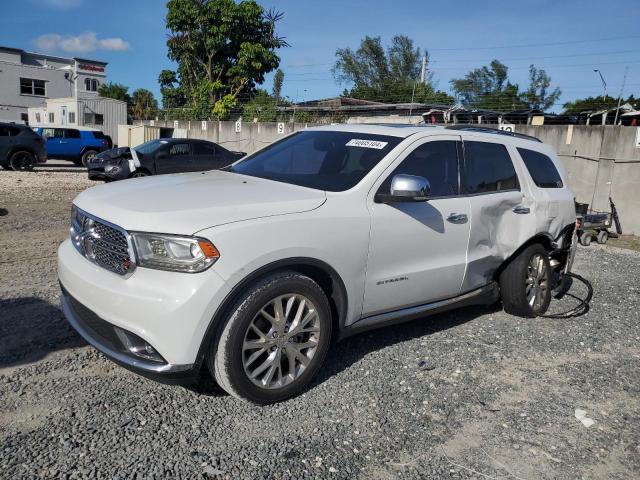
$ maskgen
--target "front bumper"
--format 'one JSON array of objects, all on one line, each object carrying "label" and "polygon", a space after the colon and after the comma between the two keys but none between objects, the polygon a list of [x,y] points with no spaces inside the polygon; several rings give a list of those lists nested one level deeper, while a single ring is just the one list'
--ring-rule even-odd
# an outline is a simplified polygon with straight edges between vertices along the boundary
[{"label": "front bumper", "polygon": [[[70,324],[91,344],[115,361],[126,367],[148,376],[179,376],[198,367],[201,361],[200,353],[203,340],[219,305],[229,292],[227,285],[213,269],[197,274],[189,274],[137,268],[131,276],[126,278],[106,270],[84,258],[67,239],[58,249],[58,274],[63,293],[62,306]],[[113,337],[113,326],[138,337],[151,346],[164,360],[163,364],[133,356]]]},{"label": "front bumper", "polygon": [[130,173],[128,166],[119,166],[119,170],[113,171],[108,172],[105,170],[112,166],[107,164],[104,166],[96,166],[93,164],[88,165],[88,178],[91,180],[120,180],[125,179],[129,177]]},{"label": "front bumper", "polygon": [[90,344],[101,352],[111,360],[128,369],[144,376],[167,383],[191,384],[197,380],[198,372],[196,365],[174,365],[164,362],[156,362],[140,358],[126,351],[122,343],[118,339],[114,326],[102,319],[71,296],[61,284],[61,306],[68,321],[75,330]]}]

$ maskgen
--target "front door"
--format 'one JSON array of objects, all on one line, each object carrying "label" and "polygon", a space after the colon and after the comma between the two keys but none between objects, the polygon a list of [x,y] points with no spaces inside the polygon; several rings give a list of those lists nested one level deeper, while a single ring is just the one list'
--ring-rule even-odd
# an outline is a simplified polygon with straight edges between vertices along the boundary
[{"label": "front door", "polygon": [[[371,228],[368,265],[367,263],[363,317],[418,305],[456,296],[460,293],[465,271],[470,225],[470,198],[460,196],[460,160],[461,144],[459,135],[442,135],[419,141],[409,147],[403,156],[378,181],[370,194],[369,205],[371,216]],[[425,202],[376,203],[373,196],[376,192],[390,193],[391,178],[398,174],[408,174],[424,177],[430,182],[431,192],[429,200]]]},{"label": "front door", "polygon": [[65,145],[60,142],[64,141],[64,130],[59,128],[42,128],[42,136],[46,141],[46,147],[47,153],[50,157],[55,158],[60,158],[63,154]]},{"label": "front door", "polygon": [[160,159],[156,158],[156,174],[166,174],[193,171],[193,165],[191,147],[189,143],[185,142],[173,143],[164,147],[168,153],[168,156]]}]

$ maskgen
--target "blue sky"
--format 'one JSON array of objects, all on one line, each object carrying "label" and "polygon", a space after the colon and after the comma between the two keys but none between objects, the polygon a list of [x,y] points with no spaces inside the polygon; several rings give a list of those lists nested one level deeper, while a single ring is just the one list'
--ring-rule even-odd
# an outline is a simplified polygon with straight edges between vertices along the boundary
[{"label": "blue sky", "polygon": [[[439,88],[449,91],[449,80],[496,58],[509,66],[510,78],[525,88],[530,62],[545,69],[563,92],[560,103],[580,97],[602,94],[601,81],[593,69],[602,70],[610,95],[617,96],[621,87],[625,65],[629,66],[626,93],[640,94],[640,2],[636,0],[607,1],[603,0],[459,1],[291,0],[258,0],[262,5],[286,13],[277,30],[292,46],[280,51],[281,67],[285,71],[284,94],[294,100],[330,97],[340,93],[346,85],[337,84],[330,73],[336,49],[348,46],[356,48],[364,35],[381,36],[386,43],[395,33],[409,35],[419,47],[429,49],[431,57],[430,67]],[[68,56],[80,56],[108,61],[108,79],[130,86],[130,90],[141,87],[150,89],[159,97],[157,75],[163,68],[173,68],[166,56],[165,2],[160,0],[3,0],[0,22],[0,44],[24,49]],[[266,80],[265,87],[271,90],[271,75]]]}]

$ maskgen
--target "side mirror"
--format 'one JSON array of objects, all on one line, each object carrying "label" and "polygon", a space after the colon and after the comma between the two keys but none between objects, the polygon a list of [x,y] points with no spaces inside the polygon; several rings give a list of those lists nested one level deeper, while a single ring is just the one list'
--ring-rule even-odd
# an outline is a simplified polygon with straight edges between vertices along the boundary
[{"label": "side mirror", "polygon": [[390,194],[377,193],[375,200],[380,203],[409,202],[422,202],[427,201],[430,194],[430,183],[425,177],[403,174],[399,174],[394,176],[391,183]]}]

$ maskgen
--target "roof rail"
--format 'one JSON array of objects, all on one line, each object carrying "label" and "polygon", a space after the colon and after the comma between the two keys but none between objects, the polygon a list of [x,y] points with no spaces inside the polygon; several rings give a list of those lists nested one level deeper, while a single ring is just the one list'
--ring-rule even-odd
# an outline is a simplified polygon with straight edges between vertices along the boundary
[{"label": "roof rail", "polygon": [[473,126],[465,125],[450,125],[445,127],[446,129],[455,130],[474,132],[489,133],[508,136],[530,140],[542,143],[542,142],[539,138],[525,134],[507,131],[486,127]]}]

